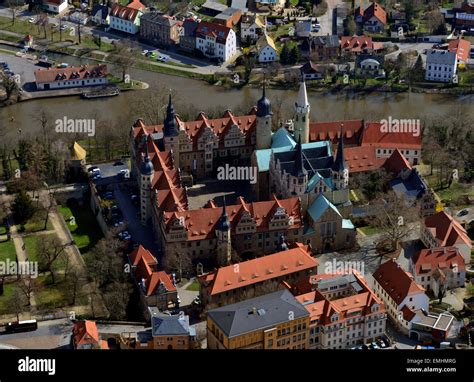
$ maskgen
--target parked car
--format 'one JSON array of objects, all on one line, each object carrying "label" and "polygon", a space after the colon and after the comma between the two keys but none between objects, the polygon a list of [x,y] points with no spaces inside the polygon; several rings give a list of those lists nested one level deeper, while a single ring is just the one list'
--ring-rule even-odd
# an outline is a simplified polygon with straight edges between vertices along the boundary
[{"label": "parked car", "polygon": [[167,56],[161,55],[157,58],[157,61],[162,62],[166,62],[170,60],[171,59]]},{"label": "parked car", "polygon": [[68,27],[68,26],[64,24],[62,24],[60,28],[61,31],[63,31],[69,28]]},{"label": "parked car", "polygon": [[466,208],[461,210],[457,213],[458,218],[459,217],[464,216],[468,214],[470,210],[468,209],[470,208]]},{"label": "parked car", "polygon": [[37,19],[34,17],[32,17],[28,19],[28,22],[31,23],[36,23]]},{"label": "parked car", "polygon": [[119,239],[126,241],[131,240],[132,237],[131,236],[129,232],[125,230],[126,231],[123,231],[119,232],[117,236],[119,237]]},{"label": "parked car", "polygon": [[118,160],[112,165],[115,166],[120,166],[124,165],[124,162],[120,160]]}]

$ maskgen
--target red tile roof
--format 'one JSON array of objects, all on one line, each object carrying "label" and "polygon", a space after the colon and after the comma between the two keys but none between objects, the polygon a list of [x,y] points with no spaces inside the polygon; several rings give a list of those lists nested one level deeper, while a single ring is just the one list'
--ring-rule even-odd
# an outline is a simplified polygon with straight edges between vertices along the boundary
[{"label": "red tile roof", "polygon": [[143,4],[138,1],[134,1],[126,6],[123,6],[117,3],[115,3],[112,7],[110,14],[111,17],[115,17],[119,18],[123,20],[134,22],[136,18],[145,8]]},{"label": "red tile roof", "polygon": [[424,249],[414,255],[412,259],[415,266],[416,275],[427,273],[432,273],[438,268],[442,270],[451,269],[456,269],[456,272],[461,272],[465,271],[465,264],[462,256],[457,248],[452,246],[450,247],[443,247]]},{"label": "red tile roof", "polygon": [[448,51],[451,52],[456,52],[458,60],[466,62],[469,58],[470,56],[471,44],[469,40],[461,39],[457,39],[455,40],[451,40],[448,45]]},{"label": "red tile roof", "polygon": [[409,162],[399,150],[395,149],[389,158],[384,162],[383,166],[387,171],[392,173],[397,176],[404,170],[411,170],[412,168]]},{"label": "red tile roof", "polygon": [[344,144],[347,146],[359,144],[360,139],[364,126],[364,120],[345,120],[343,121],[319,122],[310,123],[310,141],[321,141],[330,140],[335,147],[339,140],[340,133],[342,128],[344,135]]},{"label": "red tile roof", "polygon": [[[294,229],[301,228],[303,224],[300,201],[298,197],[278,200],[275,196],[274,200],[250,203],[246,203],[243,198],[239,198],[239,204],[227,206],[226,210],[231,226],[231,230],[235,232],[236,226],[244,213],[249,213],[251,218],[255,221],[256,227],[256,232],[265,232],[269,230],[269,224],[273,218],[277,208],[282,208],[292,221],[292,223],[288,229]],[[182,212],[164,212],[164,223],[168,231],[176,220],[183,220],[185,229],[187,230],[187,240],[200,240],[215,237],[215,228],[222,213],[222,207],[214,208],[203,208],[195,210],[190,210]]]},{"label": "red tile roof", "polygon": [[448,246],[453,246],[457,244],[465,244],[472,248],[472,243],[466,231],[459,222],[458,222],[450,215],[443,211],[442,211],[434,215],[426,217],[424,221],[425,226],[438,241],[439,247]]},{"label": "red tile roof", "polygon": [[370,5],[364,10],[360,7],[356,10],[356,14],[358,12],[362,17],[363,15],[363,21],[366,22],[372,18],[374,16],[382,23],[385,25],[387,22],[387,16],[386,12],[382,6],[379,4],[374,2]]},{"label": "red tile roof", "polygon": [[318,262],[312,257],[308,247],[300,243],[296,243],[295,247],[284,251],[220,268],[204,276],[199,280],[208,288],[210,296],[226,292],[235,289],[241,288],[268,280],[274,279],[305,270],[317,270]]},{"label": "red tile roof", "polygon": [[[349,313],[351,317],[358,312],[360,316],[366,316],[372,314],[378,314],[386,310],[383,303],[368,286],[364,278],[359,273],[354,273],[358,283],[362,288],[360,292],[356,294],[335,299],[329,300],[316,289],[313,291],[297,296],[296,299],[305,306],[310,315],[310,322],[317,321],[317,325],[331,325],[345,321]],[[342,276],[339,274],[324,274],[313,276],[313,283],[319,279],[329,279]],[[372,312],[372,305],[378,304],[380,307],[377,312]],[[339,315],[338,321],[332,321],[331,318],[335,312]]]},{"label": "red tile roof", "polygon": [[137,266],[141,259],[143,258],[144,261],[151,266],[154,266],[158,264],[156,258],[152,255],[150,251],[146,250],[142,245],[138,245],[140,246],[134,250],[129,256],[130,260],[132,266]]},{"label": "red tile roof", "polygon": [[196,37],[205,38],[208,36],[214,37],[218,43],[225,44],[229,33],[232,29],[222,24],[217,23],[205,22],[200,22],[196,30]]},{"label": "red tile roof", "polygon": [[346,162],[349,167],[349,172],[354,173],[370,171],[376,170],[383,166],[385,162],[385,158],[377,158],[376,153],[374,148],[370,147],[356,146],[358,147],[349,147],[344,149],[344,153]]},{"label": "red tile roof", "polygon": [[342,36],[341,39],[340,46],[342,50],[350,51],[354,53],[363,52],[361,51],[367,50],[369,51],[374,49],[374,45],[371,37],[363,36],[357,36]]},{"label": "red tile roof", "polygon": [[416,149],[421,150],[421,143],[422,139],[421,132],[417,137],[411,132],[382,132],[382,124],[379,122],[367,122],[362,137],[361,146],[374,146],[378,148],[387,148],[410,149]]},{"label": "red tile roof", "polygon": [[415,317],[416,313],[407,306],[409,305],[404,305],[404,306],[401,310],[401,311],[403,315],[404,320],[408,321],[409,322]]},{"label": "red tile roof", "polygon": [[394,300],[397,305],[401,304],[404,299],[408,296],[417,294],[424,293],[424,289],[414,281],[412,274],[405,271],[393,258],[383,264],[374,272],[373,277],[393,300]]},{"label": "red tile roof", "polygon": [[99,335],[95,321],[84,320],[86,321],[78,321],[74,323],[73,330],[74,345],[76,347],[84,345],[88,345],[99,346],[100,344],[100,340]]},{"label": "red tile roof", "polygon": [[93,78],[102,78],[107,77],[108,73],[107,71],[107,67],[104,63],[99,65],[87,65],[78,67],[58,68],[39,69],[34,72],[36,81],[38,83],[49,83],[57,81],[76,80],[88,79]]},{"label": "red tile roof", "polygon": [[141,245],[129,255],[129,259],[132,266],[135,267],[134,274],[137,282],[145,281],[145,294],[149,296],[155,293],[160,284],[164,287],[167,292],[171,292],[176,291],[176,287],[173,283],[170,275],[166,274],[164,271],[155,271],[156,266],[158,263],[155,257]]}]

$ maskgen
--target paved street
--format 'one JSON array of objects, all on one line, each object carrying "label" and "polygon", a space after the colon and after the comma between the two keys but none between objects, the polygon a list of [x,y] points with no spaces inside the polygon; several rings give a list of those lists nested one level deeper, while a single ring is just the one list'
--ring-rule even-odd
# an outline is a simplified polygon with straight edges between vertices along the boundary
[{"label": "paved street", "polygon": [[318,20],[321,25],[321,30],[316,34],[323,36],[329,35],[333,35],[334,11],[338,4],[342,4],[345,2],[342,0],[326,0],[328,5],[328,9],[326,13],[322,16],[318,17]]},{"label": "paved street", "polygon": [[70,342],[73,324],[69,319],[61,319],[57,320],[42,321],[38,323],[38,328],[36,331],[12,334],[0,335],[0,344],[10,345],[22,349],[52,349],[68,347]]}]

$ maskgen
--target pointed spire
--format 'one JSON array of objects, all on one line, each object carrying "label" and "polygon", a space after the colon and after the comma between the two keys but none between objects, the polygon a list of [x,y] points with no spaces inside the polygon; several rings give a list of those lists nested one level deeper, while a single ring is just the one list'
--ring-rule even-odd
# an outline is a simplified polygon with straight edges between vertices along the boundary
[{"label": "pointed spire", "polygon": [[300,86],[297,98],[295,105],[297,109],[298,112],[305,113],[309,111],[310,105],[308,99],[306,85],[304,80],[304,78],[300,84]]},{"label": "pointed spire", "polygon": [[164,122],[163,132],[165,137],[170,136],[176,136],[179,134],[176,122],[174,107],[172,103],[172,97],[171,90],[170,88],[169,96],[169,100],[166,112],[166,116]]},{"label": "pointed spire", "polygon": [[222,231],[228,231],[230,228],[230,224],[226,210],[226,205],[225,196],[223,196],[223,208],[221,216],[218,223],[217,229],[221,230]]},{"label": "pointed spire", "polygon": [[262,97],[258,100],[257,105],[257,114],[255,114],[259,117],[265,117],[271,115],[272,115],[272,110],[270,101],[266,96],[266,94],[265,73],[263,77],[262,90]]},{"label": "pointed spire", "polygon": [[149,159],[149,155],[148,144],[147,139],[145,139],[145,152],[142,163],[140,167],[140,170],[141,174],[146,175],[150,175],[154,172],[153,165]]},{"label": "pointed spire", "polygon": [[333,165],[332,169],[339,172],[343,171],[346,167],[344,156],[344,140],[343,123],[341,123],[341,129],[337,152],[336,157],[336,159]]},{"label": "pointed spire", "polygon": [[302,146],[301,141],[301,134],[298,139],[298,142],[295,148],[296,149],[295,166],[295,176],[299,177],[303,177],[307,175],[307,171],[304,166],[304,162]]}]

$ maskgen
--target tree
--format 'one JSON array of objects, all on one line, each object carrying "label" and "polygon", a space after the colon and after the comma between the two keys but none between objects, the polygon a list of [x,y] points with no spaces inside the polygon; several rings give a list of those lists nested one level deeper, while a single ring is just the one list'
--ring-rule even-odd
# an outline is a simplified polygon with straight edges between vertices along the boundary
[{"label": "tree", "polygon": [[444,284],[445,283],[440,283],[438,292],[438,296],[437,296],[439,301],[438,301],[441,306],[442,302],[442,301],[446,294],[446,288]]},{"label": "tree", "polygon": [[37,253],[40,271],[45,272],[50,272],[52,284],[55,284],[55,273],[56,263],[64,253],[66,248],[68,244],[62,244],[57,237],[49,238],[51,237],[46,237],[46,238],[37,242]]},{"label": "tree", "polygon": [[107,291],[104,296],[104,301],[107,308],[109,312],[111,319],[120,320],[126,318],[127,308],[129,302],[132,289],[130,284],[126,282],[115,282],[107,288]]},{"label": "tree", "polygon": [[293,44],[293,45],[290,51],[290,62],[291,64],[295,64],[299,62],[301,58],[301,54],[299,48],[297,44]]},{"label": "tree", "polygon": [[163,259],[163,262],[166,269],[170,270],[177,271],[179,280],[181,280],[184,274],[190,272],[192,269],[192,262],[189,254],[185,252],[172,251],[172,252],[167,253]]},{"label": "tree", "polygon": [[7,7],[11,9],[10,10],[12,15],[12,24],[15,24],[16,18],[16,17],[20,11],[24,4],[24,2],[20,0],[8,0],[5,2]]},{"label": "tree", "polygon": [[13,217],[16,223],[20,225],[23,231],[25,223],[34,215],[35,209],[31,200],[26,191],[22,190],[16,195],[13,205],[12,209]]},{"label": "tree", "polygon": [[244,71],[244,79],[245,83],[249,82],[252,71],[255,66],[256,62],[256,58],[252,55],[246,55],[243,57]]},{"label": "tree", "polygon": [[415,63],[415,64],[410,72],[410,77],[411,81],[422,81],[424,78],[424,73],[423,60],[421,54],[419,54],[417,59]]},{"label": "tree", "polygon": [[86,261],[88,273],[96,283],[97,287],[104,287],[114,282],[122,282],[125,278],[125,273],[123,269],[123,264],[120,258],[117,254],[119,250],[121,242],[115,238],[110,236],[101,240],[95,245]]},{"label": "tree", "polygon": [[21,290],[17,287],[14,287],[11,294],[8,299],[7,302],[7,307],[8,311],[15,314],[16,316],[17,321],[19,321],[20,320],[19,315],[23,312],[25,304],[25,297]]},{"label": "tree", "polygon": [[18,284],[19,289],[22,291],[26,300],[26,305],[30,307],[31,301],[31,297],[33,293],[36,289],[36,280],[30,276],[24,276],[26,277],[21,277]]},{"label": "tree", "polygon": [[113,64],[120,68],[122,76],[122,81],[124,82],[128,81],[126,76],[129,69],[135,65],[137,58],[140,54],[138,48],[131,42],[120,41],[115,43],[115,50],[109,56]]},{"label": "tree", "polygon": [[68,300],[70,305],[75,305],[80,285],[81,275],[78,269],[73,267],[69,270],[68,270],[65,276],[65,285],[66,297]]},{"label": "tree", "polygon": [[415,220],[418,216],[414,208],[408,204],[404,197],[399,197],[392,191],[378,198],[378,203],[374,205],[375,215],[373,219],[374,226],[381,229],[384,233],[384,238],[390,240],[391,248],[393,250],[397,249],[401,240],[408,236],[412,229],[408,223]]},{"label": "tree", "polygon": [[345,27],[345,31],[346,35],[351,36],[355,35],[357,30],[357,25],[352,15],[349,15],[346,20]]},{"label": "tree", "polygon": [[427,27],[429,28],[431,33],[441,35],[445,35],[447,31],[444,17],[440,11],[441,10],[437,9],[427,13],[426,16]]},{"label": "tree", "polygon": [[289,43],[285,43],[282,48],[282,49],[280,53],[280,62],[284,65],[288,64],[290,59],[290,48]]},{"label": "tree", "polygon": [[16,156],[19,166],[19,170],[23,171],[27,170],[27,167],[29,163],[30,163],[32,159],[31,154],[31,142],[24,139],[20,139],[18,143],[18,153]]}]

